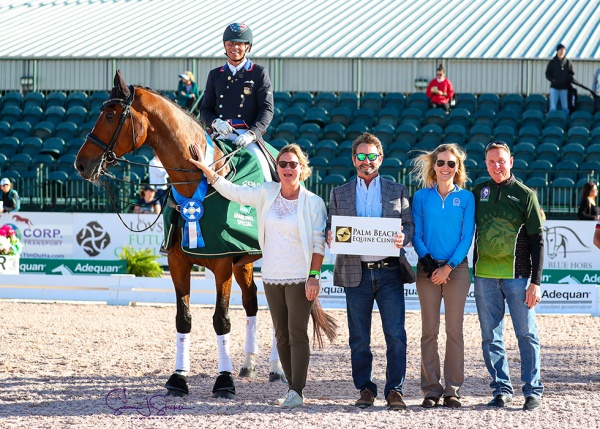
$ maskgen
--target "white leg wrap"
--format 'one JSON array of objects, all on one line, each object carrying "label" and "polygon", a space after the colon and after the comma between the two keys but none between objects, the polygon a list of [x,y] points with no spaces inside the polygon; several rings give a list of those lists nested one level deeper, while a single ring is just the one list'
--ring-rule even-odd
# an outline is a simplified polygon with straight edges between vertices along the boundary
[{"label": "white leg wrap", "polygon": [[176,346],[176,357],[175,370],[180,373],[185,373],[189,372],[190,368],[189,348],[190,346],[190,333],[177,333]]},{"label": "white leg wrap", "polygon": [[279,361],[279,357],[277,347],[277,342],[274,327],[273,330],[272,347],[270,357],[270,362],[277,361]]},{"label": "white leg wrap", "polygon": [[218,371],[221,372],[225,371],[232,373],[232,364],[230,356],[230,334],[226,334],[224,335],[217,335],[218,355]]},{"label": "white leg wrap", "polygon": [[257,339],[257,316],[246,316],[246,332],[245,353],[259,354],[259,349]]}]

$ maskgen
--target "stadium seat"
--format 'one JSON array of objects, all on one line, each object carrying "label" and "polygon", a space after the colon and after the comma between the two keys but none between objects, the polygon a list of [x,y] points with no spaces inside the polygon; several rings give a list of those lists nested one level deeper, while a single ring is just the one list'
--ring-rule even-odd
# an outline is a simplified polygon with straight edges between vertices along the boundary
[{"label": "stadium seat", "polygon": [[423,92],[416,92],[409,95],[406,101],[407,108],[415,108],[420,110],[423,116],[429,107],[430,101],[426,94]]},{"label": "stadium seat", "polygon": [[590,95],[586,94],[580,94],[577,99],[575,110],[578,111],[586,112],[591,113],[594,111],[594,100]]},{"label": "stadium seat", "polygon": [[581,144],[585,149],[588,145],[590,134],[588,129],[581,127],[573,127],[568,130],[567,136],[567,144],[576,143]]},{"label": "stadium seat", "polygon": [[50,137],[44,141],[40,153],[46,153],[50,154],[57,159],[63,152],[65,144],[63,139],[56,137]]},{"label": "stadium seat", "polygon": [[390,92],[384,95],[382,107],[385,108],[395,108],[400,114],[404,110],[406,102],[406,96],[402,93],[394,92]]},{"label": "stadium seat", "polygon": [[527,178],[528,172],[529,162],[522,158],[518,158],[515,156],[513,161],[513,165],[511,169],[512,174],[523,181]]},{"label": "stadium seat", "polygon": [[385,156],[390,157],[396,158],[402,160],[403,162],[409,157],[409,153],[413,148],[413,144],[406,141],[401,140],[397,140],[389,144]]},{"label": "stadium seat", "polygon": [[486,146],[491,140],[492,132],[490,127],[486,125],[475,125],[470,129],[469,136],[469,142],[477,142],[482,143]]},{"label": "stadium seat", "polygon": [[86,120],[88,116],[88,112],[86,108],[82,106],[71,106],[66,112],[66,114],[63,120],[68,122],[72,122],[78,126],[82,125]]},{"label": "stadium seat", "polygon": [[331,174],[329,174],[322,179],[321,179],[320,183],[324,185],[331,185],[338,186],[343,184],[347,182],[347,177],[341,174],[335,173]]},{"label": "stadium seat", "polygon": [[[85,138],[81,137],[75,137],[66,142],[65,143],[65,147],[63,153],[64,154],[77,154],[80,149],[84,143],[85,142]],[[141,146],[144,147],[148,147],[146,146]]]},{"label": "stadium seat", "polygon": [[553,164],[549,160],[545,159],[537,159],[529,164],[528,169],[528,178],[537,177],[541,177],[548,181],[552,179]]},{"label": "stadium seat", "polygon": [[353,123],[348,127],[346,129],[346,133],[345,131],[344,139],[350,140],[354,140],[355,139],[364,133],[369,131],[369,127],[362,123]]},{"label": "stadium seat", "polygon": [[518,136],[518,143],[528,142],[537,145],[539,142],[541,133],[541,129],[531,125],[524,125],[519,129]]},{"label": "stadium seat", "polygon": [[96,121],[89,121],[82,124],[79,128],[79,132],[78,137],[87,137],[87,136],[93,129],[95,127]]},{"label": "stadium seat", "polygon": [[10,132],[10,127],[11,129],[10,123],[9,123],[5,121],[0,121],[0,138],[6,137],[9,136]]},{"label": "stadium seat", "polygon": [[493,129],[495,122],[495,118],[496,114],[493,110],[486,108],[481,108],[475,112],[472,116],[472,126],[482,125],[486,126],[491,129]]},{"label": "stadium seat", "polygon": [[326,109],[322,107],[310,107],[306,112],[304,120],[305,123],[313,123],[317,125],[322,128],[329,122],[329,117],[328,113]]},{"label": "stadium seat", "polygon": [[[579,174],[578,178],[581,179],[586,177],[590,180],[594,180],[589,177],[592,176],[597,176],[600,172],[600,161],[587,161],[587,160],[579,165]],[[11,161],[11,169],[12,167],[12,159]]]},{"label": "stadium seat", "polygon": [[586,158],[585,156],[585,161],[600,161],[600,143],[595,143],[597,144],[590,144],[586,150],[585,152]]},{"label": "stadium seat", "polygon": [[60,91],[56,91],[48,94],[46,98],[45,107],[45,111],[52,107],[56,106],[64,108],[66,101],[67,97],[66,93]]},{"label": "stadium seat", "polygon": [[49,154],[38,154],[32,157],[31,165],[30,169],[35,169],[44,171],[47,173],[51,171],[55,168],[55,161],[53,157]]},{"label": "stadium seat", "polygon": [[322,139],[327,140],[333,140],[339,143],[343,141],[346,130],[345,126],[342,123],[334,122],[326,125],[323,130]]},{"label": "stadium seat", "polygon": [[569,117],[567,113],[561,110],[557,110],[555,111],[551,111],[547,112],[546,117],[544,124],[544,128],[553,127],[560,127],[563,131],[567,129],[567,125],[568,123]]},{"label": "stadium seat", "polygon": [[27,171],[31,167],[32,159],[31,155],[21,153],[17,153],[10,157],[10,169],[20,172]]},{"label": "stadium seat", "polygon": [[536,147],[533,143],[527,142],[520,142],[515,145],[512,151],[512,154],[515,159],[521,159],[525,161],[529,164],[535,159]]},{"label": "stadium seat", "polygon": [[498,112],[500,108],[500,98],[498,94],[492,93],[481,93],[478,98],[478,110],[484,109],[488,109],[493,111]]},{"label": "stadium seat", "polygon": [[294,123],[285,121],[279,124],[276,130],[273,134],[273,139],[284,139],[289,142],[293,142],[296,140],[296,136],[298,131],[298,126]]},{"label": "stadium seat", "polygon": [[353,141],[349,140],[343,140],[342,142],[338,144],[337,150],[336,157],[346,157],[351,158],[352,154],[352,149]]},{"label": "stadium seat", "polygon": [[426,125],[431,124],[435,124],[443,128],[442,129],[446,127],[447,118],[447,114],[445,110],[440,108],[428,109],[423,120],[423,124]]},{"label": "stadium seat", "polygon": [[418,127],[413,124],[408,123],[406,124],[402,124],[397,127],[395,131],[395,135],[394,140],[397,141],[403,141],[409,143],[412,147],[416,142],[418,134]]},{"label": "stadium seat", "polygon": [[480,183],[489,181],[491,179],[489,175],[482,175],[484,176],[480,176],[473,180],[473,186],[475,186]]},{"label": "stadium seat", "polygon": [[302,107],[296,106],[291,106],[282,111],[283,115],[282,123],[292,123],[299,127],[304,121],[305,117],[305,111]]},{"label": "stadium seat", "polygon": [[595,129],[600,127],[600,111],[594,114],[593,117],[591,129]]},{"label": "stadium seat", "polygon": [[59,123],[63,121],[66,111],[63,107],[57,106],[53,106],[46,109],[44,116],[43,121],[48,122],[52,122],[55,126]]},{"label": "stadium seat", "polygon": [[418,143],[423,143],[424,141],[427,145],[431,144],[435,144],[435,147],[441,143],[443,132],[443,130],[441,126],[434,124],[425,125],[421,130]]},{"label": "stadium seat", "polygon": [[510,126],[506,125],[501,125],[494,128],[493,133],[493,141],[501,141],[507,143],[511,148],[514,146],[516,130]]},{"label": "stadium seat", "polygon": [[35,107],[43,108],[45,104],[45,96],[42,92],[34,91],[29,91],[25,96],[23,100],[23,109],[30,106]]},{"label": "stadium seat", "polygon": [[3,108],[10,106],[19,108],[21,110],[23,103],[23,97],[21,93],[17,91],[10,91],[5,93],[2,99],[2,104]]},{"label": "stadium seat", "polygon": [[351,159],[346,157],[341,158],[334,158],[329,162],[328,175],[335,174],[339,174],[347,178],[349,178],[355,170],[353,163]]},{"label": "stadium seat", "polygon": [[541,130],[543,127],[545,119],[544,113],[539,110],[526,110],[523,114],[521,125],[523,127],[527,126],[531,127],[535,127]]},{"label": "stadium seat", "polygon": [[557,163],[554,167],[555,178],[565,177],[570,179],[576,182],[578,175],[578,163],[572,160],[565,160],[563,159]]},{"label": "stadium seat", "polygon": [[362,95],[360,102],[360,108],[368,108],[372,109],[376,114],[381,110],[383,103],[383,97],[381,93],[375,92],[367,92]]},{"label": "stadium seat", "polygon": [[362,107],[357,109],[353,112],[352,124],[363,124],[370,128],[372,127],[376,119],[376,115],[375,111],[371,108]]},{"label": "stadium seat", "polygon": [[335,107],[331,112],[329,120],[329,123],[339,123],[345,127],[349,126],[352,121],[352,114],[353,110],[352,110],[347,107]]},{"label": "stadium seat", "polygon": [[520,114],[523,110],[524,104],[524,98],[521,94],[515,93],[510,93],[504,95],[501,100],[501,110],[512,110],[516,111]]},{"label": "stadium seat", "polygon": [[380,110],[378,116],[377,121],[377,125],[390,125],[395,128],[398,125],[400,116],[400,111],[393,107],[385,107]]},{"label": "stadium seat", "polygon": [[268,141],[268,142],[272,147],[279,151],[280,150],[289,143],[287,140],[283,139],[272,139]]},{"label": "stadium seat", "polygon": [[557,206],[569,208],[575,205],[574,199],[575,195],[574,190],[575,185],[574,181],[569,178],[563,177],[554,179],[550,185],[551,191],[551,204]]},{"label": "stadium seat", "polygon": [[282,111],[283,111],[290,106],[290,103],[292,98],[290,93],[286,91],[277,91],[273,93],[274,101],[274,106],[278,108]]},{"label": "stadium seat", "polygon": [[542,132],[541,143],[553,143],[559,146],[562,146],[564,142],[564,131],[560,127],[554,126],[544,128]]},{"label": "stadium seat", "polygon": [[8,169],[9,164],[9,160],[7,156],[4,153],[0,152],[0,173]]},{"label": "stadium seat", "polygon": [[56,126],[54,135],[64,140],[65,142],[77,136],[79,131],[77,124],[70,122],[61,122]]},{"label": "stadium seat", "polygon": [[298,91],[298,92],[293,93],[290,106],[295,107],[300,107],[305,111],[313,106],[313,96],[310,92],[302,91]]},{"label": "stadium seat", "polygon": [[590,145],[600,144],[600,128],[594,128],[591,133],[589,144]]},{"label": "stadium seat", "polygon": [[498,112],[495,117],[495,127],[502,126],[509,126],[515,130],[518,129],[519,124],[521,115],[521,113],[516,110],[510,109],[506,109]]},{"label": "stadium seat", "polygon": [[417,128],[421,126],[422,119],[423,113],[420,109],[409,107],[402,111],[401,115],[400,124],[402,125],[407,124],[411,124],[417,127]]},{"label": "stadium seat", "polygon": [[20,142],[16,137],[11,136],[8,136],[0,138],[0,152],[10,158],[16,154],[19,150],[19,146]]},{"label": "stadium seat", "polygon": [[315,156],[320,156],[329,159],[333,159],[337,156],[338,146],[337,142],[333,140],[321,140],[316,143],[314,151]]},{"label": "stadium seat", "polygon": [[467,109],[461,108],[455,108],[450,111],[448,118],[448,126],[455,125],[460,125],[466,129],[470,128],[471,114]]},{"label": "stadium seat", "polygon": [[21,120],[29,122],[34,127],[41,119],[44,113],[41,107],[32,105],[27,105],[23,110],[21,116]]},{"label": "stadium seat", "polygon": [[33,136],[38,137],[42,140],[44,140],[50,137],[54,134],[55,124],[52,122],[43,121],[45,122],[40,122],[34,126],[32,133]]},{"label": "stadium seat", "polygon": [[537,191],[538,195],[538,200],[541,205],[542,201],[540,200],[539,193],[540,195],[539,190],[543,188],[547,187],[549,182],[544,178],[542,177],[537,176],[535,177],[531,177],[529,178],[524,182],[526,186]]},{"label": "stadium seat", "polygon": [[546,142],[548,143],[541,143],[536,149],[536,160],[547,160],[552,164],[556,164],[560,157],[560,146],[555,143]]},{"label": "stadium seat", "polygon": [[403,165],[401,160],[397,158],[393,157],[384,157],[379,169],[380,174],[387,175],[394,177],[397,183],[399,177],[402,172],[402,167]]},{"label": "stadium seat", "polygon": [[373,128],[372,132],[380,141],[386,145],[388,145],[394,140],[395,134],[395,129],[392,125],[388,124],[379,124]]},{"label": "stadium seat", "polygon": [[526,97],[525,102],[525,111],[536,110],[542,113],[542,114],[547,111],[547,100],[545,95],[539,94],[531,94]]},{"label": "stadium seat", "polygon": [[468,157],[478,163],[485,159],[485,154],[486,144],[479,142],[470,142],[464,145],[464,149]]},{"label": "stadium seat", "polygon": [[297,135],[297,139],[305,139],[310,140],[314,145],[320,139],[322,130],[320,126],[315,123],[308,122],[301,125],[298,130]]},{"label": "stadium seat", "polygon": [[573,161],[578,164],[582,163],[584,161],[585,147],[578,143],[572,143],[565,145],[562,149],[562,160],[569,160]]},{"label": "stadium seat", "polygon": [[357,94],[352,92],[343,92],[338,94],[337,104],[336,107],[345,107],[353,111],[358,108],[359,100]]},{"label": "stadium seat", "polygon": [[42,146],[42,140],[38,137],[27,137],[20,143],[19,148],[19,152],[28,154],[32,157],[39,154],[40,150]]},{"label": "stadium seat", "polygon": [[466,139],[467,133],[466,129],[460,125],[450,125],[446,127],[443,140],[443,143],[455,143],[461,145],[463,145]]},{"label": "stadium seat", "polygon": [[585,111],[576,111],[571,114],[571,116],[569,125],[572,129],[572,127],[582,127],[590,129],[592,121],[592,113]]},{"label": "stadium seat", "polygon": [[295,143],[302,148],[303,151],[310,156],[312,156],[314,152],[315,142],[314,144],[311,140],[298,138],[300,139],[296,139]]},{"label": "stadium seat", "polygon": [[470,157],[467,152],[467,157],[464,162],[464,167],[467,174],[471,177],[476,177],[479,169],[479,165],[478,167],[479,162],[476,160]]},{"label": "stadium seat", "polygon": [[12,124],[16,122],[20,119],[22,112],[20,107],[13,105],[5,105],[0,113],[0,120]]},{"label": "stadium seat", "polygon": [[463,109],[467,110],[470,114],[474,114],[477,109],[477,98],[475,94],[469,93],[460,93],[456,95],[456,103],[455,108],[453,111],[457,109]]},{"label": "stadium seat", "polygon": [[89,97],[88,97],[87,93],[79,91],[74,91],[69,93],[66,99],[64,107],[67,110],[75,106],[83,107],[87,109]]},{"label": "stadium seat", "polygon": [[105,91],[95,91],[90,95],[89,99],[89,103],[88,107],[90,112],[101,108],[103,104],[109,97],[109,93]]},{"label": "stadium seat", "polygon": [[322,91],[317,94],[314,99],[314,107],[320,107],[324,108],[327,112],[331,112],[335,107],[337,103],[337,96],[334,92],[326,91]]},{"label": "stadium seat", "polygon": [[327,169],[329,165],[329,159],[318,156],[312,156],[314,157],[310,157],[309,165],[313,168],[313,173],[318,173],[321,177],[325,177],[326,175]]},{"label": "stadium seat", "polygon": [[21,121],[12,124],[11,128],[10,135],[16,137],[20,142],[31,135],[32,128],[30,123],[25,121]]}]

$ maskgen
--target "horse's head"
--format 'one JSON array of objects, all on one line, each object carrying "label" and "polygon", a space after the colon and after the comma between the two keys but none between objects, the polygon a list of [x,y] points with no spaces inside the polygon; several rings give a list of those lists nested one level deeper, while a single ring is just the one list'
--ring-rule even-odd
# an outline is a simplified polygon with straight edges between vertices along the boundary
[{"label": "horse's head", "polygon": [[117,70],[114,79],[114,84],[108,100],[104,102],[100,114],[92,131],[88,134],[85,142],[78,153],[75,163],[75,168],[83,178],[92,181],[97,181],[102,172],[106,170],[108,166],[116,162],[116,158],[132,151],[143,144],[146,138],[148,129],[148,121],[145,115],[135,110],[132,106],[135,96],[135,88],[127,85],[121,73]]}]

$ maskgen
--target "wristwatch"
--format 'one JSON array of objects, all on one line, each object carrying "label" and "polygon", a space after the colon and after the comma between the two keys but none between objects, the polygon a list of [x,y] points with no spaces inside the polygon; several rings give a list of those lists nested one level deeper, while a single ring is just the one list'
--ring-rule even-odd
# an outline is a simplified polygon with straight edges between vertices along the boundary
[{"label": "wristwatch", "polygon": [[321,276],[320,274],[309,274],[308,278],[313,278],[319,280],[320,280]]}]

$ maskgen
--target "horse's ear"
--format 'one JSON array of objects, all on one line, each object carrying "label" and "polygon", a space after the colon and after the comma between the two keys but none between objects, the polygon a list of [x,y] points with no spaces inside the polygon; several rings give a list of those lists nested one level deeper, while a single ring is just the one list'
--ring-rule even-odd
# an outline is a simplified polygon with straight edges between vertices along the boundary
[{"label": "horse's ear", "polygon": [[129,98],[130,94],[130,91],[120,71],[121,70],[117,70],[114,77],[114,86],[110,94],[110,98]]}]

